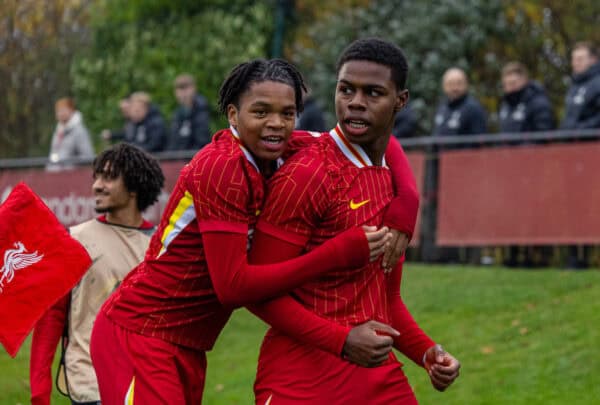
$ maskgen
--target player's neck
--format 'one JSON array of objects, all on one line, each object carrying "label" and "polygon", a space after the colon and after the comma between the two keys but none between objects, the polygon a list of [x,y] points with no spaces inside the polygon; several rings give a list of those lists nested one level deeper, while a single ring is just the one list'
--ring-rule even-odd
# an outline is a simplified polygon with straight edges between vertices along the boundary
[{"label": "player's neck", "polygon": [[136,228],[140,226],[144,221],[140,211],[135,207],[124,207],[126,208],[112,210],[106,213],[106,220],[108,223],[118,225]]},{"label": "player's neck", "polygon": [[387,136],[383,136],[379,137],[369,144],[361,145],[363,149],[371,161],[374,166],[383,166],[383,160],[389,141],[390,135],[388,134]]},{"label": "player's neck", "polygon": [[277,162],[273,161],[257,159],[255,158],[256,163],[263,178],[268,179],[274,174],[277,168]]}]

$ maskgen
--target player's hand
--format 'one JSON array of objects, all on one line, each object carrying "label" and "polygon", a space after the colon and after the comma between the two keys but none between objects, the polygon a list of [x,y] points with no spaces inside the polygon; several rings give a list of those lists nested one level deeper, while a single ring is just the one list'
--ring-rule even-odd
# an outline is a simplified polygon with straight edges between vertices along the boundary
[{"label": "player's hand", "polygon": [[370,253],[370,261],[372,262],[378,259],[378,258],[384,251],[389,243],[392,236],[388,228],[384,226],[378,230],[376,226],[362,226],[363,230],[365,233],[368,242]]},{"label": "player's hand", "polygon": [[400,333],[388,325],[372,320],[352,328],[347,337],[344,346],[342,354],[345,359],[351,362],[364,367],[375,367],[380,365],[388,359],[393,343],[393,337],[398,337]]},{"label": "player's hand", "polygon": [[441,345],[435,345],[427,350],[425,356],[425,363],[424,365],[429,374],[432,385],[439,391],[443,391],[452,384],[459,375],[460,364],[459,361],[450,354],[444,351]]},{"label": "player's hand", "polygon": [[409,239],[408,235],[399,231],[394,229],[390,229],[390,233],[392,236],[389,244],[385,249],[383,254],[382,267],[385,273],[389,273],[392,269],[396,267],[400,259],[403,255],[409,243]]}]

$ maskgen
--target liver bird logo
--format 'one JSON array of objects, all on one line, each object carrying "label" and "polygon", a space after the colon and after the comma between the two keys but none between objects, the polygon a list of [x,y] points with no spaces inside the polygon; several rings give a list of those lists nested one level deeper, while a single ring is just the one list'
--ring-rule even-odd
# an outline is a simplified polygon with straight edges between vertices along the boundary
[{"label": "liver bird logo", "polygon": [[4,286],[12,281],[17,270],[21,270],[40,261],[45,255],[38,255],[38,252],[28,253],[22,242],[15,242],[14,245],[16,249],[9,249],[4,252],[4,264],[0,271],[0,293],[2,293]]}]

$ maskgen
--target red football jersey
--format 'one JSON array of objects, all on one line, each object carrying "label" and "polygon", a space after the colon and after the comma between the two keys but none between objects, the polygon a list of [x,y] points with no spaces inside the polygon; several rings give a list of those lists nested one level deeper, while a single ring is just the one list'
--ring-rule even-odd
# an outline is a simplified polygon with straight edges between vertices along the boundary
[{"label": "red football jersey", "polygon": [[231,310],[222,306],[215,293],[208,270],[200,232],[219,230],[250,235],[263,201],[264,191],[264,181],[252,157],[230,130],[223,130],[216,134],[212,143],[203,148],[182,171],[163,214],[160,224],[152,239],[144,261],[129,274],[104,307],[107,316],[123,327],[141,334],[159,338],[196,349],[209,350],[231,314]]},{"label": "red football jersey", "polygon": [[[349,143],[337,127],[327,136],[323,136],[288,160],[272,179],[264,213],[257,225],[260,229],[281,239],[300,245],[305,245],[309,251],[347,229],[360,225],[382,226],[385,209],[394,196],[391,174],[386,165],[378,166],[373,165],[366,153],[359,146]],[[361,268],[331,272],[314,282],[310,282],[294,291],[294,296],[307,308],[319,315],[344,325],[356,325],[372,319],[389,324],[385,276],[378,261]]]}]

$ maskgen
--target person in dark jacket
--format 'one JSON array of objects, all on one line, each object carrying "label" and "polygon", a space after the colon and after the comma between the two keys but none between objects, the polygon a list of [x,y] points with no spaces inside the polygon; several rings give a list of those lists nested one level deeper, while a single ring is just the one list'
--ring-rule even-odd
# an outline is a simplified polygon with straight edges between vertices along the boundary
[{"label": "person in dark jacket", "polygon": [[396,114],[394,122],[394,126],[392,132],[395,137],[399,139],[404,138],[412,137],[416,136],[417,128],[417,118],[410,104],[408,104]]},{"label": "person in dark jacket", "polygon": [[439,105],[435,117],[433,135],[460,135],[481,134],[487,132],[486,116],[486,112],[479,102],[472,96],[468,92],[468,81],[465,73],[462,69],[456,68],[450,68],[444,74],[442,83],[444,92],[446,96]]},{"label": "person in dark jacket", "polygon": [[151,104],[150,96],[144,92],[135,92],[130,97],[130,111],[129,109],[130,118],[134,125],[132,133],[127,133],[124,141],[139,147],[148,152],[157,152],[162,151],[166,148],[167,136],[165,123],[157,107]]},{"label": "person in dark jacket", "polygon": [[133,132],[135,125],[131,120],[130,115],[130,108],[131,102],[128,96],[119,101],[119,109],[124,120],[124,124],[122,128],[113,130],[105,129],[101,130],[101,138],[108,142],[123,141],[127,139],[132,140],[134,137]]},{"label": "person in dark jacket", "polygon": [[329,130],[326,125],[323,111],[315,98],[311,95],[310,91],[305,94],[304,107],[297,120],[295,128],[301,130],[319,132],[324,132]]},{"label": "person in dark jacket", "polygon": [[168,148],[170,150],[198,150],[211,141],[209,126],[209,115],[210,111],[208,103],[205,97],[198,93],[194,78],[188,74],[181,74],[174,81],[175,95],[179,105],[174,114],[172,122]]},{"label": "person in dark jacket", "polygon": [[566,112],[563,120],[561,124],[561,129],[587,129],[600,128],[600,72],[599,51],[594,45],[588,42],[582,42],[576,44],[572,52],[571,58],[572,70],[572,83],[566,95]]},{"label": "person in dark jacket", "polygon": [[548,97],[543,87],[538,83],[529,79],[528,71],[525,66],[518,62],[511,62],[506,64],[502,71],[502,79],[503,95],[500,107],[499,116],[499,126],[500,132],[511,133],[551,130],[555,128],[555,121],[553,111]]},{"label": "person in dark jacket", "polygon": [[[561,129],[589,129],[600,128],[600,57],[598,49],[591,42],[580,42],[575,45],[571,53],[572,83],[567,93],[565,115],[561,124]],[[589,267],[590,246],[572,246],[568,246],[567,268],[579,269]]]}]

